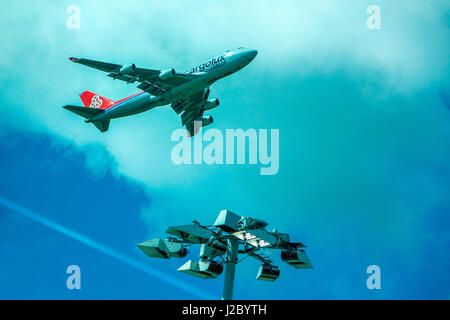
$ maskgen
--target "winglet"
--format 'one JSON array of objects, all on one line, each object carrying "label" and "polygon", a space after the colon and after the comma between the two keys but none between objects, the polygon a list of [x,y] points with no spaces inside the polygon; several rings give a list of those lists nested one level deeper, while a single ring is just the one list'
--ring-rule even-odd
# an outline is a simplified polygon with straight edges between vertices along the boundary
[{"label": "winglet", "polygon": [[74,57],[70,57],[69,60],[73,62],[77,62],[79,59]]}]

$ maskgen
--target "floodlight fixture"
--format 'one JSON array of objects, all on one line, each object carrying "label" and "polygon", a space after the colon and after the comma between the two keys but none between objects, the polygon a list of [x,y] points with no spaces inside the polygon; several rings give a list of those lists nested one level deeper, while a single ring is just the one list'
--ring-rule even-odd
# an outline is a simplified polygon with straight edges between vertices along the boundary
[{"label": "floodlight fixture", "polygon": [[262,263],[255,279],[273,282],[280,276],[280,268],[274,265],[271,260],[265,254],[266,250],[281,250],[281,260],[297,269],[304,269],[313,268],[301,242],[291,242],[288,234],[280,233],[276,230],[269,232],[264,228],[269,224],[262,220],[245,216],[240,216],[228,210],[222,210],[212,226],[205,226],[194,220],[192,224],[188,225],[175,226],[167,228],[166,232],[171,235],[165,240],[157,238],[140,243],[136,245],[149,257],[166,259],[175,258],[184,258],[188,253],[188,247],[199,243],[200,247],[199,260],[189,260],[180,267],[178,271],[203,279],[213,279],[225,273],[224,285],[222,299],[231,301],[233,293],[235,270],[237,264],[244,259],[238,260],[239,255],[254,258]]}]

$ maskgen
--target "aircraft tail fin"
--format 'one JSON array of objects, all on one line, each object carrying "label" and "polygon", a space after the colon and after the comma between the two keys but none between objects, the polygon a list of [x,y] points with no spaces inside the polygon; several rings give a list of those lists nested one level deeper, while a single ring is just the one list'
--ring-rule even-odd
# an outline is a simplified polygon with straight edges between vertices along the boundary
[{"label": "aircraft tail fin", "polygon": [[112,106],[115,102],[114,101],[99,95],[90,91],[84,91],[84,92],[80,94],[80,98],[82,101],[85,107],[95,108],[102,109],[107,109]]}]

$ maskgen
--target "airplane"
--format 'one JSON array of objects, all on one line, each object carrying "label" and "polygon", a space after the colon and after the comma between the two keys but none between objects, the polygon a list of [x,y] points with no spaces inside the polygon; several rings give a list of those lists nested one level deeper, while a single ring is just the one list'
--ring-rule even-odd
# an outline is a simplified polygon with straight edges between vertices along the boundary
[{"label": "airplane", "polygon": [[177,73],[174,69],[158,70],[139,68],[134,64],[122,65],[91,60],[83,58],[69,58],[70,61],[103,71],[108,73],[108,77],[130,83],[139,82],[138,87],[141,91],[126,98],[116,101],[111,100],[87,90],[79,95],[85,107],[70,105],[62,107],[86,119],[85,123],[93,123],[100,132],[107,132],[111,119],[124,117],[144,112],[159,106],[170,105],[177,114],[181,114],[181,124],[186,127],[189,137],[194,136],[199,130],[200,126],[205,127],[213,123],[213,116],[204,116],[204,112],[216,108],[219,104],[219,99],[208,99],[210,91],[209,87],[218,80],[237,72],[249,64],[256,56],[259,51],[240,47],[236,49],[230,50],[182,73]]}]

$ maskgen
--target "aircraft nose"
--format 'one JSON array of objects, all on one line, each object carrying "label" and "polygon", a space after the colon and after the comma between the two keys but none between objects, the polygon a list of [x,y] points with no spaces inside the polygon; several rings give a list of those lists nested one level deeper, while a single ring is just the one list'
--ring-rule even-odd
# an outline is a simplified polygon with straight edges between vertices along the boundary
[{"label": "aircraft nose", "polygon": [[247,54],[248,54],[248,59],[251,61],[255,58],[258,53],[258,51],[256,50],[250,49],[252,50],[249,50]]}]

